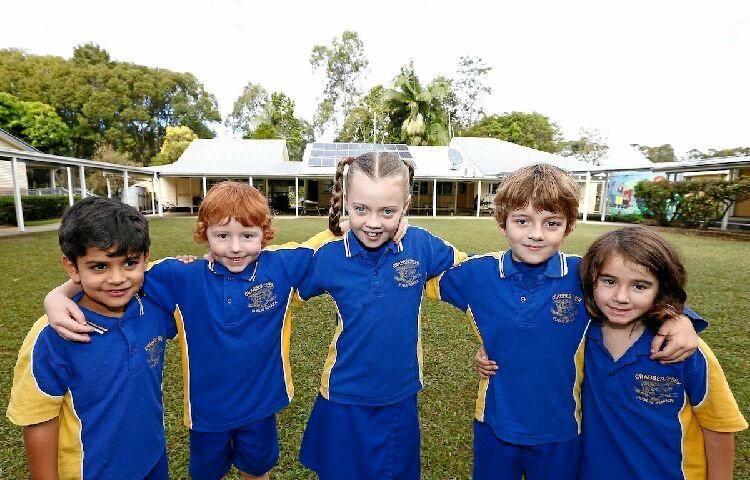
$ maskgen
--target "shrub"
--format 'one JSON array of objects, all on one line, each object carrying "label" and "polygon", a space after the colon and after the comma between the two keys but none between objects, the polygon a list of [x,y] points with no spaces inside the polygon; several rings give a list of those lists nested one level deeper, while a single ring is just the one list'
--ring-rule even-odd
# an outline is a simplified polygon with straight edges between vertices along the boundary
[{"label": "shrub", "polygon": [[750,177],[742,177],[732,181],[717,180],[704,180],[681,182],[668,182],[664,181],[656,182],[644,181],[637,184],[635,190],[637,205],[646,219],[652,219],[662,226],[677,225],[705,227],[712,222],[721,220],[728,210],[736,203],[750,198]]},{"label": "shrub", "polygon": [[[68,195],[47,195],[45,196],[22,196],[21,199],[23,210],[24,220],[40,220],[57,218],[61,217],[64,211],[69,205]],[[0,196],[0,224],[5,224],[16,225],[16,221],[15,208],[13,196]]]}]

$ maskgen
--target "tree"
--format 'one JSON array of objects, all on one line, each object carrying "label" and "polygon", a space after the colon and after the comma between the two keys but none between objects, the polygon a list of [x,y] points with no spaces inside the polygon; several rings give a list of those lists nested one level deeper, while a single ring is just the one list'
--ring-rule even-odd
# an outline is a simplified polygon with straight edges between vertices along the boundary
[{"label": "tree", "polygon": [[521,112],[512,112],[504,114],[488,116],[483,118],[462,133],[466,136],[495,138],[531,148],[552,153],[559,151],[560,147],[561,134],[558,126],[547,117],[536,112],[529,113]]},{"label": "tree", "polygon": [[331,123],[337,130],[339,123],[337,117],[346,118],[351,110],[355,105],[360,94],[358,87],[359,79],[368,65],[368,61],[365,55],[363,43],[356,32],[350,31],[344,31],[340,39],[334,37],[330,46],[320,45],[314,46],[310,57],[310,63],[314,72],[321,68],[325,70],[326,81],[322,97],[315,118],[315,127],[321,134]]},{"label": "tree", "polygon": [[244,87],[243,92],[234,103],[232,111],[228,116],[224,123],[236,133],[247,133],[256,129],[260,123],[265,120],[267,111],[266,110],[269,99],[268,92],[260,85],[250,82]]},{"label": "tree", "polygon": [[359,103],[349,114],[345,119],[340,132],[336,140],[342,142],[387,143],[397,143],[401,138],[389,138],[390,115],[385,106],[385,89],[381,84],[370,89],[367,95],[363,97]]},{"label": "tree", "polygon": [[159,150],[168,126],[188,125],[201,139],[215,136],[210,126],[221,120],[215,99],[192,74],[172,71],[110,60],[108,52],[93,44],[86,44],[76,48],[73,58],[67,60],[60,57],[31,55],[18,50],[0,50],[0,91],[5,91],[25,101],[38,101],[51,105],[70,130],[73,155],[89,158],[100,143],[110,143],[117,151],[129,153],[134,160],[141,161],[153,157]]},{"label": "tree", "polygon": [[713,149],[709,149],[707,153],[701,151],[696,149],[693,149],[687,152],[686,159],[700,159],[724,157],[742,156],[746,156],[750,155],[750,147],[734,147],[736,148],[718,149],[720,150]]},{"label": "tree", "polygon": [[100,47],[97,43],[89,42],[75,47],[73,57],[73,61],[82,65],[105,64],[110,63],[110,56],[108,52]]},{"label": "tree", "polygon": [[636,144],[631,144],[631,146],[638,148],[649,160],[655,163],[672,162],[676,161],[676,157],[673,148],[670,144],[666,144],[656,147],[652,147]]},{"label": "tree", "polygon": [[192,141],[198,137],[189,127],[183,126],[176,127],[170,126],[166,130],[166,134],[159,153],[150,161],[151,166],[170,164],[176,161],[182,154]]},{"label": "tree", "polygon": [[243,138],[258,139],[282,139],[286,141],[290,159],[295,160],[301,160],[306,144],[314,141],[313,130],[309,123],[294,115],[295,105],[294,101],[282,92],[274,92],[269,96],[267,92],[261,85],[248,83],[240,97],[235,102],[233,110],[226,120],[226,124],[235,131],[243,134]]},{"label": "tree", "polygon": [[402,142],[412,145],[447,145],[450,140],[447,129],[448,113],[445,108],[445,101],[450,92],[450,86],[448,82],[439,78],[434,80],[424,88],[420,83],[412,63],[407,66],[402,67],[401,72],[395,79],[391,88],[384,93],[384,105],[390,116],[389,131],[390,137],[401,138]]},{"label": "tree", "polygon": [[568,141],[563,144],[561,154],[567,156],[574,156],[581,161],[587,163],[594,165],[599,165],[602,158],[608,151],[609,147],[599,131],[595,129],[586,129],[582,128],[580,131],[580,139]]},{"label": "tree", "polygon": [[462,56],[459,60],[456,78],[452,82],[452,92],[450,104],[451,115],[455,122],[455,130],[462,131],[476,123],[485,113],[481,103],[483,97],[491,93],[491,87],[485,84],[486,78],[492,68],[486,65],[480,57],[470,56]]},{"label": "tree", "polygon": [[30,145],[46,153],[64,155],[70,152],[71,143],[70,139],[71,135],[70,130],[51,106],[40,102],[26,102],[4,92],[0,92],[0,127],[21,139]]}]

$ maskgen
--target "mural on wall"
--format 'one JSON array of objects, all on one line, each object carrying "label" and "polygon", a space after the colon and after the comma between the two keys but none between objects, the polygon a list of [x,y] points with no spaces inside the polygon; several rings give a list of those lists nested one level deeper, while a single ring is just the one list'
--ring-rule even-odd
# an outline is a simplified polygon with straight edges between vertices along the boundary
[{"label": "mural on wall", "polygon": [[635,185],[644,180],[653,181],[667,180],[663,175],[656,175],[650,172],[636,172],[638,173],[616,174],[609,177],[609,189],[608,193],[609,199],[609,214],[614,215],[618,215],[639,214],[634,192]]}]

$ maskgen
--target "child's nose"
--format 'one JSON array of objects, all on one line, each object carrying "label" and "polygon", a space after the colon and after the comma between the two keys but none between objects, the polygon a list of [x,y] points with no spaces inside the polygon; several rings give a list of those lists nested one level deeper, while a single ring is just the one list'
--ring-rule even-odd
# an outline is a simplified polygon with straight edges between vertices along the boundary
[{"label": "child's nose", "polygon": [[627,288],[625,287],[620,287],[615,290],[614,296],[614,300],[618,302],[619,303],[627,303],[628,301]]},{"label": "child's nose", "polygon": [[112,268],[110,271],[110,275],[109,279],[110,283],[114,284],[118,284],[124,282],[125,280],[125,276],[123,270],[119,268]]}]

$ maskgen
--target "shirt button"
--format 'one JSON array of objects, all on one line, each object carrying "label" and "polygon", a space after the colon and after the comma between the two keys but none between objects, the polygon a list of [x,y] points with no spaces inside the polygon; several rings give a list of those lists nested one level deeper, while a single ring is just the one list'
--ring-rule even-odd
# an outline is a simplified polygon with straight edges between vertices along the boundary
[{"label": "shirt button", "polygon": [[227,299],[227,303],[230,304],[232,303],[232,298],[230,297],[228,298]]},{"label": "shirt button", "polygon": [[523,297],[520,297],[520,300],[522,303],[526,301],[526,297],[525,296],[521,296]]}]

